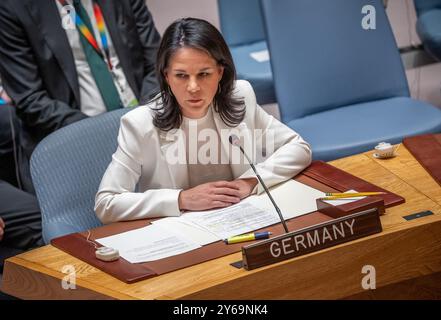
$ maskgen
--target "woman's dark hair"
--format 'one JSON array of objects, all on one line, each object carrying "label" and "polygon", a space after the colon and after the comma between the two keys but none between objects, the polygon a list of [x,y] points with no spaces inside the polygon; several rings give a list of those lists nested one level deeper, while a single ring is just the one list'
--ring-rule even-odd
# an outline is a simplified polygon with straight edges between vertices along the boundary
[{"label": "woman's dark hair", "polygon": [[224,67],[223,77],[220,81],[220,90],[218,90],[213,100],[213,106],[218,113],[225,124],[231,127],[237,126],[243,120],[245,113],[245,106],[243,101],[233,98],[232,94],[236,77],[236,73],[235,68],[231,54],[227,45],[221,34],[215,27],[205,20],[193,18],[183,18],[172,23],[166,30],[163,36],[157,55],[156,73],[158,78],[161,92],[162,104],[156,111],[153,122],[156,127],[164,131],[168,131],[174,128],[179,128],[182,122],[182,114],[175,96],[171,94],[171,90],[166,80],[165,73],[171,58],[180,48],[192,48],[202,50],[208,53],[219,65]]}]

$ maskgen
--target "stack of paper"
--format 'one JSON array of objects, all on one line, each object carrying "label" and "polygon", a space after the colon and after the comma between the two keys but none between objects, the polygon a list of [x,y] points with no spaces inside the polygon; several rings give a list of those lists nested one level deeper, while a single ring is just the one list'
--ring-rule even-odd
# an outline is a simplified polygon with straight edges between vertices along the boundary
[{"label": "stack of paper", "polygon": [[153,224],[142,228],[96,240],[102,245],[116,249],[119,251],[121,257],[132,263],[136,263],[152,261],[161,259],[190,251],[201,247],[200,245],[189,239],[180,235],[171,232],[157,225]]},{"label": "stack of paper", "polygon": [[[146,227],[96,240],[101,244],[119,250],[121,256],[132,263],[146,262],[161,259],[193,250],[210,243],[225,239],[229,237],[253,231],[280,222],[279,217],[267,195],[263,194],[251,196],[237,204],[223,209],[195,212],[188,212],[178,217],[170,217],[157,220],[150,225]],[[288,219],[315,211],[317,198],[324,197],[324,193],[294,180],[290,180],[270,189],[273,197],[282,212],[284,218]]]}]

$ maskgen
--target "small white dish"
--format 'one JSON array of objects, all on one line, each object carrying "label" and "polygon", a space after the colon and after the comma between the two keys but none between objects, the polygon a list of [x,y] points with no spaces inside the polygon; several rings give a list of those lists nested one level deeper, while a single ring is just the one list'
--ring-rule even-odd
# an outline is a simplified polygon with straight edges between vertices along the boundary
[{"label": "small white dish", "polygon": [[379,159],[383,159],[392,158],[396,156],[396,154],[395,153],[384,155],[382,156],[377,153],[373,153],[373,157]]},{"label": "small white dish", "polygon": [[373,156],[378,159],[383,159],[392,158],[396,156],[397,154],[396,152],[399,146],[398,144],[397,148],[389,143],[384,142],[380,142],[375,148]]}]

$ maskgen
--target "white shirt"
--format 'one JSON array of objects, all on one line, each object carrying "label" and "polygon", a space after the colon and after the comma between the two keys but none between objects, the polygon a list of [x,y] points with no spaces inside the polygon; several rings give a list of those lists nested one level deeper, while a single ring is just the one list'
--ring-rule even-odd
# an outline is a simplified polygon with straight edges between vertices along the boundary
[{"label": "white shirt", "polygon": [[192,119],[183,117],[182,128],[186,138],[186,152],[189,183],[190,188],[197,186],[204,183],[225,180],[229,181],[233,180],[233,176],[230,165],[228,161],[228,157],[225,153],[213,118],[212,106],[210,106],[205,116],[199,119]]},{"label": "white shirt", "polygon": [[[81,102],[81,111],[89,116],[94,116],[103,113],[107,111],[103,100],[94,78],[92,74],[83,49],[80,39],[80,35],[75,26],[75,21],[71,21],[70,27],[64,27],[73,54],[78,76]],[[125,107],[136,98],[132,90],[127,81],[117,55],[114,49],[111,38],[106,27],[106,33],[110,56],[113,67],[113,72],[116,78],[115,85],[122,101]],[[88,14],[91,21],[95,39],[102,50],[101,38],[97,26],[96,20],[93,11],[93,5],[91,0],[80,0]],[[62,21],[65,21],[67,13],[58,1],[56,1]],[[69,0],[66,2],[71,3]]]}]

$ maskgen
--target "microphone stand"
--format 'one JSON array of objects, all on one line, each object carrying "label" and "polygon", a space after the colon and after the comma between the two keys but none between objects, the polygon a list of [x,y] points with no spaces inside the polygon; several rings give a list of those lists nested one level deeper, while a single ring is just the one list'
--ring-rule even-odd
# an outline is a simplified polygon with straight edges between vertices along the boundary
[{"label": "microphone stand", "polygon": [[[243,149],[242,146],[235,143],[233,143],[233,139],[230,135],[230,143],[239,147],[242,153],[243,153],[250,165],[258,179],[260,183],[263,187],[265,191],[277,212],[286,233],[289,233],[286,223],[280,210],[276,204],[267,187],[262,179],[258,173],[254,165],[248,156]],[[238,141],[238,138],[234,140]]]}]

